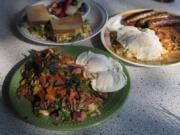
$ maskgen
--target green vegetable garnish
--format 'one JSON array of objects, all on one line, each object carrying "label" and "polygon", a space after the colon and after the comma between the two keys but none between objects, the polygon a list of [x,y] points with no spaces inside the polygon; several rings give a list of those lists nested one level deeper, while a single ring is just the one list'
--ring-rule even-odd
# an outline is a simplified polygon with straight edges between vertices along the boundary
[{"label": "green vegetable garnish", "polygon": [[21,81],[21,85],[23,85],[27,82],[26,81],[25,79]]},{"label": "green vegetable garnish", "polygon": [[61,102],[61,98],[59,97],[57,97],[55,101],[55,108],[57,109],[61,108],[62,103]]},{"label": "green vegetable garnish", "polygon": [[40,89],[38,86],[35,86],[33,89],[33,95],[37,95],[39,93]]},{"label": "green vegetable garnish", "polygon": [[68,120],[70,117],[70,110],[69,112],[66,108],[62,108],[61,111],[65,119]]}]

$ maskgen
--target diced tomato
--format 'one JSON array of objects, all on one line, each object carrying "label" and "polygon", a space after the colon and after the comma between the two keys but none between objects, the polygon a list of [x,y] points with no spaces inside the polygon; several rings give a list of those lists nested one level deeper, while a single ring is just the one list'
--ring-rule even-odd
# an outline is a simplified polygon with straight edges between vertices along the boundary
[{"label": "diced tomato", "polygon": [[55,10],[57,16],[59,16],[61,14],[62,10],[61,8],[57,8],[59,9]]},{"label": "diced tomato", "polygon": [[59,76],[54,76],[50,78],[50,81],[55,81],[57,85],[59,85],[63,83],[63,81],[61,77]]},{"label": "diced tomato", "polygon": [[56,8],[53,8],[53,10],[56,14],[57,16],[61,14],[62,10],[62,9],[58,7],[54,7]]},{"label": "diced tomato", "polygon": [[54,88],[50,87],[48,87],[46,91],[47,91],[47,94],[45,95],[45,99],[51,102],[51,103],[55,101],[56,94],[56,90]]},{"label": "diced tomato", "polygon": [[47,94],[52,95],[56,95],[56,90],[54,88],[50,87],[48,87],[47,90]]},{"label": "diced tomato", "polygon": [[73,57],[68,56],[64,56],[62,62],[63,63],[68,64],[72,64],[74,62],[72,58]]},{"label": "diced tomato", "polygon": [[60,76],[55,76],[51,77],[51,80],[58,81],[62,80]]},{"label": "diced tomato", "polygon": [[57,16],[62,17],[64,16],[68,6],[69,5],[71,1],[69,0],[64,0],[64,7],[62,11],[62,12]]},{"label": "diced tomato", "polygon": [[77,91],[75,90],[71,90],[70,93],[70,97],[73,98],[77,97],[78,95]]},{"label": "diced tomato", "polygon": [[45,99],[52,103],[55,101],[55,96],[50,94],[46,94]]},{"label": "diced tomato", "polygon": [[58,94],[62,97],[60,98],[64,98],[66,94],[66,90],[62,88],[58,88],[57,90],[57,94]]},{"label": "diced tomato", "polygon": [[51,3],[50,7],[53,8],[57,8],[58,6],[58,5],[55,1]]}]

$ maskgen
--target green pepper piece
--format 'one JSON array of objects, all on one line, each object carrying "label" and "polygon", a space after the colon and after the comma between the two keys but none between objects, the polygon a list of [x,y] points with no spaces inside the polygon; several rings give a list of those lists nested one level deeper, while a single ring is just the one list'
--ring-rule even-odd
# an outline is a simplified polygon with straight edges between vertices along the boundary
[{"label": "green pepper piece", "polygon": [[57,109],[61,108],[62,103],[61,102],[61,98],[58,96],[55,101],[55,109]]},{"label": "green pepper piece", "polygon": [[37,95],[39,93],[40,89],[40,87],[36,86],[33,88],[33,95]]},{"label": "green pepper piece", "polygon": [[62,108],[61,111],[63,115],[65,118],[65,119],[69,119],[70,117],[70,111],[65,108]]},{"label": "green pepper piece", "polygon": [[21,82],[21,86],[25,84],[26,83],[26,79],[23,79]]}]

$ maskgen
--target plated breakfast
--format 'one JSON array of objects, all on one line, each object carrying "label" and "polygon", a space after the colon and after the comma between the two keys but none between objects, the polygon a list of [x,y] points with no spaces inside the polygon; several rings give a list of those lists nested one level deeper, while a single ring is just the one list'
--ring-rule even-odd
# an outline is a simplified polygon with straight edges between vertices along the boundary
[{"label": "plated breakfast", "polygon": [[180,16],[169,13],[169,12],[153,10],[135,10],[137,11],[132,11],[112,17],[107,23],[102,31],[101,36],[102,41],[107,50],[109,51],[117,57],[129,63],[138,65],[143,66],[157,66],[173,64],[180,62]]},{"label": "plated breakfast", "polygon": [[82,0],[70,0],[72,1],[66,0],[61,1],[57,2],[53,2],[49,5],[46,7],[45,5],[41,4],[36,5],[32,6],[27,9],[27,15],[22,25],[27,28],[28,31],[34,36],[41,39],[48,40],[60,43],[73,41],[76,40],[82,39],[88,37],[92,32],[90,24],[87,20],[83,20],[82,15],[85,14],[86,10],[87,9],[80,11],[80,9],[83,9],[83,4],[85,5]]},{"label": "plated breakfast", "polygon": [[[20,69],[19,68],[13,76],[11,82],[9,95],[13,107],[20,117],[26,117],[26,121],[41,127],[45,127],[61,130],[73,130],[70,128],[82,128],[83,122],[85,127],[87,127],[108,118],[118,110],[117,106],[121,106],[127,95],[129,88],[129,80],[128,75],[124,67],[116,60],[104,53],[95,49],[83,47],[60,47],[62,48],[47,49],[43,51],[31,51],[29,57]],[[74,123],[74,125],[70,124]]]},{"label": "plated breakfast", "polygon": [[[90,38],[98,33],[105,23],[107,19],[107,15],[105,10],[97,3],[84,0],[57,0],[53,1],[49,0],[47,1],[41,1],[25,8],[19,16],[16,23],[18,31],[25,37],[32,41],[48,45],[57,45],[70,44],[80,42]],[[98,19],[94,18],[94,14],[98,14]]]}]

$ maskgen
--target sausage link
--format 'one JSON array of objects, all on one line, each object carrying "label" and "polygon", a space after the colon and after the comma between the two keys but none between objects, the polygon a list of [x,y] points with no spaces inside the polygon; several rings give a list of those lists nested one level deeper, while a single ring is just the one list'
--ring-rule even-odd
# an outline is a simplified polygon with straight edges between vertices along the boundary
[{"label": "sausage link", "polygon": [[156,11],[155,11],[151,9],[152,10],[147,10],[136,13],[129,15],[122,20],[123,23],[127,25],[134,25],[138,20],[152,15],[156,13]]},{"label": "sausage link", "polygon": [[174,25],[178,25],[179,27],[180,23],[180,16],[178,16],[174,17],[162,18],[151,20],[148,21],[148,25],[150,28],[155,27],[170,26]]},{"label": "sausage link", "polygon": [[151,20],[163,18],[167,18],[171,16],[172,16],[172,15],[166,12],[157,12],[157,13],[151,16],[144,18],[140,20],[136,23],[136,27],[147,27],[147,22]]}]

